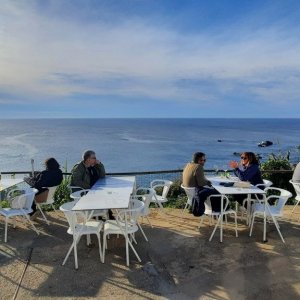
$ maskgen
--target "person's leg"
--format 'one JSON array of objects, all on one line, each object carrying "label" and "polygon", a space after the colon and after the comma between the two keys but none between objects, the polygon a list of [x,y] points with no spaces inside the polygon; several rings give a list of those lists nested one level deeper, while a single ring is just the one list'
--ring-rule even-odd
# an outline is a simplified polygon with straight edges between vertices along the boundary
[{"label": "person's leg", "polygon": [[34,200],[32,204],[32,207],[31,207],[33,211],[28,215],[32,216],[36,213],[37,209],[36,202],[39,203],[46,202],[48,194],[48,189],[44,189],[40,191],[39,191],[35,196]]},{"label": "person's leg", "polygon": [[[218,191],[214,189],[204,188],[201,192],[201,199],[203,200],[203,204],[205,200],[206,201],[209,196],[214,195],[218,195],[219,193]],[[220,200],[221,199],[212,197],[211,200],[211,206],[213,211],[220,211]]]}]

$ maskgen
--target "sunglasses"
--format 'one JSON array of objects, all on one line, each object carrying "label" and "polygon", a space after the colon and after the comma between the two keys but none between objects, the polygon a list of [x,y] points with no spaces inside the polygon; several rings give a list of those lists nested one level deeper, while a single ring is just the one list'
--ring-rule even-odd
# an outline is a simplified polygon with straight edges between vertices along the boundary
[{"label": "sunglasses", "polygon": [[245,157],[241,157],[241,160],[247,160],[249,158]]},{"label": "sunglasses", "polygon": [[206,159],[200,159],[200,161],[204,161],[205,163]]}]

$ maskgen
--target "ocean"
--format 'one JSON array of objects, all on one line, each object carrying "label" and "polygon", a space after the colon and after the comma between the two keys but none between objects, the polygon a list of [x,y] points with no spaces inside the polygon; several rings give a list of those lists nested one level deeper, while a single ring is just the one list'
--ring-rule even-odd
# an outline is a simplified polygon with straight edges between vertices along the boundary
[{"label": "ocean", "polygon": [[[187,162],[191,160],[192,154],[197,151],[205,152],[207,157],[205,169],[225,168],[230,160],[239,160],[239,156],[234,155],[235,152],[252,151],[261,155],[263,161],[272,153],[291,151],[291,159],[293,163],[300,161],[299,145],[300,119],[48,119],[14,120],[0,120],[0,171],[24,171],[31,170],[30,160],[34,158],[35,170],[42,170],[44,160],[49,157],[55,157],[62,166],[66,165],[69,172],[73,165],[80,160],[84,150],[90,149],[95,150],[97,156],[104,164],[107,172],[125,172],[148,171],[182,169]],[[272,146],[263,148],[257,147],[258,142],[269,140],[273,142]]]}]

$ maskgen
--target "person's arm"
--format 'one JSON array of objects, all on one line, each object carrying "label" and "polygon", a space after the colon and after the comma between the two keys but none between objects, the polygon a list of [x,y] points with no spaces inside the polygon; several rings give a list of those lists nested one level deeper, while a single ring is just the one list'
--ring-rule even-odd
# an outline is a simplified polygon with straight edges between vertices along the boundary
[{"label": "person's arm", "polygon": [[258,170],[258,166],[256,165],[252,165],[248,167],[244,170],[241,170],[238,168],[234,170],[234,173],[238,176],[240,180],[245,181],[251,181],[253,177],[257,174]]},{"label": "person's arm", "polygon": [[100,161],[99,163],[94,166],[96,167],[98,172],[99,178],[104,178],[106,174],[104,166]]},{"label": "person's arm", "polygon": [[211,185],[211,182],[206,179],[204,174],[204,170],[202,166],[199,165],[199,166],[196,170],[195,174],[196,180],[198,186],[202,187],[206,185]]}]

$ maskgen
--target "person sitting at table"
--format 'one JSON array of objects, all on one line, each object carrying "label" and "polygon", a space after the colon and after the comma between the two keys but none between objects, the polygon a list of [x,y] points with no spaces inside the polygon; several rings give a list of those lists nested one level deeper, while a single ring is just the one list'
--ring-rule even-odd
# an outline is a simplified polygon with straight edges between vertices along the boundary
[{"label": "person sitting at table", "polygon": [[[251,183],[253,185],[262,184],[264,183],[261,174],[258,161],[254,153],[252,152],[243,152],[241,155],[241,159],[240,164],[236,161],[231,161],[229,162],[229,166],[234,169],[234,174],[242,181],[247,181]],[[240,194],[238,195],[233,195],[234,200],[238,202],[241,206],[242,205],[244,200],[248,196],[245,194]]]},{"label": "person sitting at table", "polygon": [[[105,168],[103,164],[98,160],[97,160],[95,152],[91,150],[87,150],[83,153],[82,158],[83,160],[75,165],[72,170],[71,181],[70,185],[78,187],[85,189],[89,189],[95,184],[97,180],[101,178],[105,178],[106,173],[105,172]],[[109,219],[114,219],[112,211],[108,209]]]},{"label": "person sitting at table", "polygon": [[[199,212],[200,216],[204,214],[205,209],[204,202],[210,195],[219,194],[215,189],[211,188],[211,182],[205,177],[204,170],[204,166],[206,159],[205,153],[197,152],[193,154],[192,162],[189,162],[185,167],[183,171],[182,177],[182,181],[183,186],[188,187],[195,187],[195,196],[199,202]],[[211,198],[211,202],[212,210],[216,212],[220,212],[220,203],[219,199]]]},{"label": "person sitting at table", "polygon": [[59,185],[63,179],[62,171],[60,170],[60,166],[56,159],[51,157],[45,160],[45,165],[46,169],[40,173],[36,173],[34,177],[25,177],[24,180],[27,183],[32,187],[37,189],[38,191],[35,196],[34,201],[32,205],[32,213],[30,213],[31,218],[33,221],[36,217],[37,208],[35,202],[42,203],[47,201],[48,192],[49,190],[45,187],[51,187]]}]

